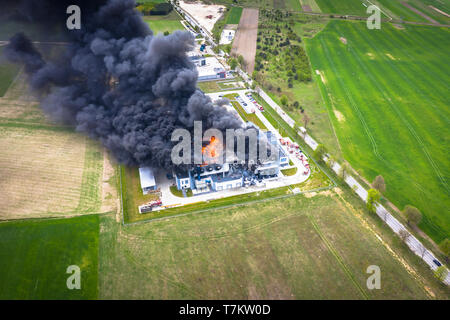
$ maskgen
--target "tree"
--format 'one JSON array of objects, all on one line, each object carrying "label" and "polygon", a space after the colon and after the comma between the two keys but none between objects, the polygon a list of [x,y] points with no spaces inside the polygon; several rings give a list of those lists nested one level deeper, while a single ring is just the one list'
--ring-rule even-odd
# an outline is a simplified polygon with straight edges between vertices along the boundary
[{"label": "tree", "polygon": [[406,242],[410,236],[410,234],[407,230],[403,229],[399,231],[399,236],[402,240],[402,241]]},{"label": "tree", "polygon": [[380,194],[378,190],[374,189],[370,189],[368,190],[367,201],[366,206],[370,212],[375,212],[376,210],[376,205],[380,199]]},{"label": "tree", "polygon": [[244,57],[241,55],[240,54],[237,58],[238,63],[243,67],[244,67]]},{"label": "tree", "polygon": [[350,170],[350,168],[348,164],[344,162],[341,166],[339,170],[339,171],[338,175],[343,179],[345,180],[348,175],[348,174]]},{"label": "tree", "polygon": [[229,63],[231,70],[235,70],[235,67],[236,69],[238,63],[237,62],[235,58],[231,58],[229,62]]},{"label": "tree", "polygon": [[447,238],[441,242],[439,246],[439,247],[446,256],[446,260],[448,260],[448,258],[450,255],[450,240]]},{"label": "tree", "polygon": [[310,121],[310,120],[309,116],[305,113],[304,112],[303,119],[304,127],[306,130],[307,126],[307,125]]},{"label": "tree", "polygon": [[325,155],[326,151],[326,150],[323,144],[319,144],[316,149],[315,149],[313,154],[314,156],[319,162],[323,162],[323,156]]},{"label": "tree", "polygon": [[372,184],[372,186],[373,188],[378,190],[380,193],[384,193],[386,189],[384,178],[380,175],[378,175],[374,180]]},{"label": "tree", "polygon": [[426,247],[423,245],[421,243],[418,249],[422,259],[423,259],[424,255],[427,251]]},{"label": "tree", "polygon": [[165,30],[163,34],[165,35],[163,36],[167,36],[171,33],[170,32],[166,30],[166,32]]},{"label": "tree", "polygon": [[447,269],[445,266],[439,266],[434,272],[435,277],[439,280],[442,281],[444,281],[446,278],[448,274],[448,270]]},{"label": "tree", "polygon": [[336,162],[335,158],[333,157],[335,156],[330,155],[328,159],[327,160],[327,165],[331,168],[333,168]]},{"label": "tree", "polygon": [[417,226],[420,222],[422,218],[422,215],[420,211],[416,208],[410,205],[407,205],[404,209],[403,213],[407,219],[408,224],[412,224]]},{"label": "tree", "polygon": [[286,106],[288,102],[288,99],[286,95],[282,95],[281,99],[280,100],[281,104],[284,106]]}]

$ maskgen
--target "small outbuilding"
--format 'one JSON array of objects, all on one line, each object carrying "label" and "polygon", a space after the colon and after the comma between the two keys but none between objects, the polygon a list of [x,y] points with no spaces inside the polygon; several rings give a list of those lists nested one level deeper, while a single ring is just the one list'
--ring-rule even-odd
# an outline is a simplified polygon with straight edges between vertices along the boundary
[{"label": "small outbuilding", "polygon": [[156,190],[156,184],[154,176],[152,171],[151,168],[147,167],[141,167],[140,169],[139,167],[140,182],[143,193],[144,194],[148,194],[149,191]]}]

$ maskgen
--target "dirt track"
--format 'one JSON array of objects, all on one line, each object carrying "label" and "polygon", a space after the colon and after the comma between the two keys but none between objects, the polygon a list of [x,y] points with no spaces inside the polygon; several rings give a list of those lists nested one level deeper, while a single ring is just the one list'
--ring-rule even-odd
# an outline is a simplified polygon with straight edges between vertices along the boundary
[{"label": "dirt track", "polygon": [[438,24],[440,23],[431,18],[422,12],[416,9],[407,3],[405,2],[401,2],[401,4],[417,14],[421,16],[427,20],[434,24]]},{"label": "dirt track", "polygon": [[253,72],[255,63],[256,46],[258,25],[258,21],[259,13],[258,9],[253,9],[245,8],[243,11],[233,45],[231,53],[234,55],[242,55],[244,59],[246,67],[246,71],[250,74]]}]

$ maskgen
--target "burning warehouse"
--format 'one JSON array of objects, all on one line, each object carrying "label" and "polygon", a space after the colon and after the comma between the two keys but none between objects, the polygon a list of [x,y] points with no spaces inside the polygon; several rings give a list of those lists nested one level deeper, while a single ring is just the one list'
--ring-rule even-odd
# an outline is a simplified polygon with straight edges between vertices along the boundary
[{"label": "burning warehouse", "polygon": [[206,161],[201,165],[194,166],[190,169],[175,169],[174,173],[177,188],[180,190],[185,189],[191,189],[196,194],[214,191],[219,191],[253,185],[261,183],[266,179],[272,179],[277,177],[282,167],[289,165],[289,159],[276,138],[270,131],[266,132],[258,130],[259,137],[264,136],[268,142],[274,145],[278,153],[278,157],[273,160],[262,162],[249,166],[241,164],[236,161],[230,162],[226,162],[222,164],[214,163],[214,159],[218,159],[221,155],[216,148],[220,141],[213,136],[210,142],[202,148],[202,152]]}]

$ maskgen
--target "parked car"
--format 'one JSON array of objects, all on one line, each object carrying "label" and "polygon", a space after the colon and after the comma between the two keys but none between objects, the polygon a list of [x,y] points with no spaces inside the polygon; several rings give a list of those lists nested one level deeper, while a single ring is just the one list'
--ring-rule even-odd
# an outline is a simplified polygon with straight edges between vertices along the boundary
[{"label": "parked car", "polygon": [[442,265],[438,260],[434,259],[433,260],[434,264],[438,266],[439,267]]}]

